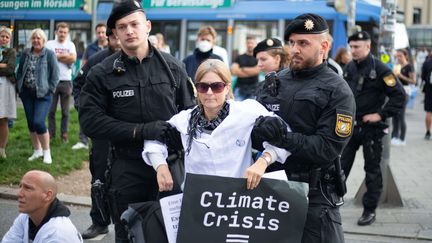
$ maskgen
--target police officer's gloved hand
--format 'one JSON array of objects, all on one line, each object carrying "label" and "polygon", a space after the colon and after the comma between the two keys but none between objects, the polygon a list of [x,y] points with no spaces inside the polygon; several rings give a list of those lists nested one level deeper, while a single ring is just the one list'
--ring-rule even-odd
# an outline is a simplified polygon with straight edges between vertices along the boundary
[{"label": "police officer's gloved hand", "polygon": [[279,84],[280,82],[276,72],[274,71],[270,72],[265,76],[264,90],[265,89],[267,93],[274,97],[277,96],[278,92]]},{"label": "police officer's gloved hand", "polygon": [[142,128],[142,134],[143,140],[157,140],[163,143],[165,143],[165,133],[171,126],[168,122],[158,120],[160,121],[156,121],[145,123]]},{"label": "police officer's gloved hand", "polygon": [[287,134],[287,127],[284,121],[279,117],[261,116],[256,119],[252,132],[254,137],[259,137],[262,141],[266,141],[273,145],[278,147],[282,147]]},{"label": "police officer's gloved hand", "polygon": [[180,132],[174,127],[172,127],[166,130],[164,135],[165,139],[166,142],[165,142],[168,147],[168,149],[176,151],[183,150],[183,146],[181,140]]}]

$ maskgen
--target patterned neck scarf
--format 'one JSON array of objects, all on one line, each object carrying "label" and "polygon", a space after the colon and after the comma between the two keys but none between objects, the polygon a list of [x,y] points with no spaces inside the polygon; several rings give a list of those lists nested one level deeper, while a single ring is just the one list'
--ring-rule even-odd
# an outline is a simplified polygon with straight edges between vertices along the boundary
[{"label": "patterned neck scarf", "polygon": [[226,101],[223,105],[216,118],[210,121],[205,118],[204,111],[201,106],[197,106],[191,113],[191,117],[189,121],[188,132],[189,137],[188,137],[186,153],[189,154],[191,147],[192,142],[194,138],[196,139],[198,135],[205,131],[205,130],[209,131],[213,131],[216,127],[220,125],[224,119],[228,116],[229,112],[229,105]]}]

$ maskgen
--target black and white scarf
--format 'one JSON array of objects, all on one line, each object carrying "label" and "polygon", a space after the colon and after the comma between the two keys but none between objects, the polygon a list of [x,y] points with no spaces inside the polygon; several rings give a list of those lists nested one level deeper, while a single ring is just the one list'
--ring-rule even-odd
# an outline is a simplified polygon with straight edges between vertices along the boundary
[{"label": "black and white scarf", "polygon": [[229,112],[229,103],[225,102],[222,107],[215,119],[209,121],[209,120],[205,118],[204,110],[203,110],[202,106],[198,106],[191,112],[191,116],[189,122],[188,130],[187,132],[189,136],[187,146],[186,153],[189,154],[191,147],[192,142],[194,138],[196,139],[198,135],[205,131],[213,131],[216,127],[220,125],[224,119],[228,116]]}]

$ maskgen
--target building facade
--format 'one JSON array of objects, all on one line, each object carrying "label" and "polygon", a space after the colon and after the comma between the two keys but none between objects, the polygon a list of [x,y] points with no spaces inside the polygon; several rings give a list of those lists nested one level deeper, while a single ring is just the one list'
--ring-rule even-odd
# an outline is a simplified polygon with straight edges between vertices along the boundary
[{"label": "building facade", "polygon": [[432,48],[432,0],[397,0],[397,4],[399,15],[401,16],[400,21],[404,23],[406,26],[408,33],[411,48]]}]

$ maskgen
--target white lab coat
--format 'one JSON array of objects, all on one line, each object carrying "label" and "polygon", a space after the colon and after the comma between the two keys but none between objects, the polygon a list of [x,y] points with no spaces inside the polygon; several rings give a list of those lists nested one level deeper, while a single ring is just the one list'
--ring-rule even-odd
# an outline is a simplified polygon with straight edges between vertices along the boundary
[{"label": "white lab coat", "polygon": [[[52,218],[40,228],[33,242],[34,243],[58,243],[62,242],[73,243],[82,243],[83,241],[80,234],[72,223],[69,217],[54,217]],[[20,213],[9,230],[4,236],[1,242],[4,243],[28,243],[29,241],[28,230],[29,232],[29,216],[26,214]]]},{"label": "white lab coat", "polygon": [[[215,130],[211,134],[201,133],[192,142],[190,153],[185,155],[185,172],[189,173],[242,178],[247,168],[254,163],[252,156],[252,151],[251,133],[256,119],[260,116],[275,116],[273,112],[268,111],[261,104],[254,100],[249,99],[242,101],[228,101],[230,105],[230,109],[229,114]],[[183,147],[187,149],[187,130],[192,109],[189,109],[173,116],[168,122],[174,126],[180,132],[182,141]],[[162,153],[165,158],[167,157],[167,150],[165,145],[157,141],[147,139],[144,143],[143,159],[147,164],[152,165],[149,157],[149,153]],[[273,146],[265,142],[264,148],[271,147],[277,154],[277,161],[283,163],[290,154],[288,151]]]}]

